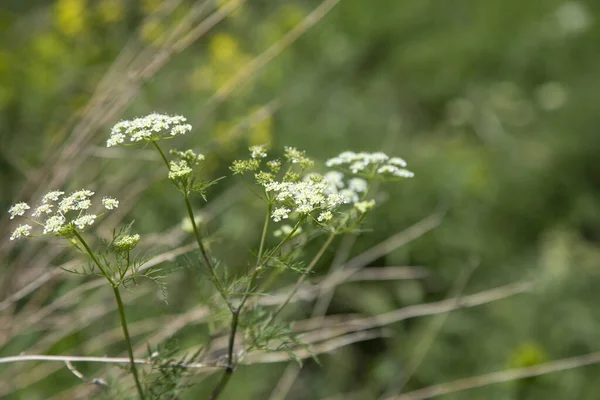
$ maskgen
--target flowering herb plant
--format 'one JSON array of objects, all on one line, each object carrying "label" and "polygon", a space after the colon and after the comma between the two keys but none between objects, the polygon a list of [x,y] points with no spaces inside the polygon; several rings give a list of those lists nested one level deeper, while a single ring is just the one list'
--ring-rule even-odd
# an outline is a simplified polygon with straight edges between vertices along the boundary
[{"label": "flowering herb plant", "polygon": [[[238,365],[252,350],[288,351],[291,357],[301,343],[280,315],[307,276],[315,267],[338,235],[356,230],[376,205],[371,190],[374,181],[395,181],[414,176],[403,159],[382,153],[344,152],[326,161],[324,170],[316,168],[315,162],[302,151],[292,147],[285,147],[281,157],[270,157],[266,145],[250,146],[248,159],[234,161],[230,168],[232,174],[239,177],[251,192],[264,203],[264,221],[257,249],[249,261],[250,268],[246,275],[233,277],[207,248],[197,223],[190,198],[197,193],[206,199],[207,189],[218,181],[203,180],[198,172],[206,157],[190,149],[165,152],[160,142],[181,136],[193,130],[184,117],[155,114],[120,122],[112,128],[105,146],[151,146],[157,151],[166,169],[165,175],[180,194],[191,225],[192,236],[213,287],[215,304],[228,314],[227,334],[228,338],[227,352],[219,365],[225,370],[212,392],[211,399],[219,398]],[[111,197],[102,197],[99,207],[93,204],[94,191],[79,190],[67,195],[62,191],[54,190],[45,195],[34,210],[25,202],[15,203],[9,210],[11,219],[20,217],[39,227],[39,231],[29,224],[18,224],[9,240],[54,235],[66,240],[89,259],[88,273],[102,275],[112,288],[129,357],[129,367],[139,399],[152,398],[157,386],[165,382],[143,382],[137,369],[124,306],[119,288],[138,277],[148,278],[165,288],[158,270],[140,268],[145,260],[132,254],[140,239],[140,234],[131,234],[131,225],[116,231],[111,240],[92,249],[89,230],[96,220],[119,206],[119,201]],[[294,289],[275,307],[263,307],[255,300],[258,294],[267,293],[279,274],[286,270],[299,272]],[[308,259],[299,251],[309,240],[325,237],[320,249]],[[270,238],[275,238],[276,244],[269,248]],[[177,374],[166,374],[170,380]],[[167,363],[166,367],[178,368]]]}]

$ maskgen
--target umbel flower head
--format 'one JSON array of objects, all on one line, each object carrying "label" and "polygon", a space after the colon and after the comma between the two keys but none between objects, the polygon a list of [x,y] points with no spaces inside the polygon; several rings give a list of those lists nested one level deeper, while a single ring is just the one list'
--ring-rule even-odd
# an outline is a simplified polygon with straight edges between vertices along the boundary
[{"label": "umbel flower head", "polygon": [[[44,195],[39,206],[34,209],[30,216],[26,216],[29,221],[42,227],[42,235],[51,234],[68,237],[75,231],[82,231],[93,224],[99,216],[95,214],[89,214],[86,212],[92,205],[91,198],[95,193],[89,190],[79,190],[65,196],[63,191],[52,191]],[[32,226],[28,224],[18,225],[11,235],[10,240],[14,240],[31,235]],[[26,202],[19,202],[14,205],[8,210],[11,219],[17,216],[24,216],[27,210],[31,208]],[[108,197],[104,197],[101,201],[103,207],[107,210],[112,210],[118,207],[119,203],[116,199]]]},{"label": "umbel flower head", "polygon": [[158,140],[169,139],[179,135],[183,135],[191,130],[192,126],[186,123],[186,118],[182,116],[171,116],[157,113],[153,113],[143,117],[121,121],[114,126],[111,130],[110,136],[107,142],[107,147],[122,145],[134,144],[137,142],[150,142]]},{"label": "umbel flower head", "polygon": [[364,152],[356,153],[347,151],[340,154],[336,157],[330,159],[326,162],[326,166],[331,167],[335,167],[347,170],[354,174],[372,179],[379,178],[412,178],[414,173],[406,169],[407,164],[402,158],[396,157],[390,157],[384,153],[380,152],[370,153]]}]

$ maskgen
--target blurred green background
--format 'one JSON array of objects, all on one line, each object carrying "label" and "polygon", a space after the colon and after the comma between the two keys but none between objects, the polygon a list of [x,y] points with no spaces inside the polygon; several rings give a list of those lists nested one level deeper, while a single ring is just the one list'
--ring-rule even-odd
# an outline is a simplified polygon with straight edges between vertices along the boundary
[{"label": "blurred green background", "polygon": [[[100,235],[111,231],[118,222],[135,220],[135,230],[148,238],[146,245],[164,252],[181,244],[179,224],[185,214],[151,154],[104,148],[110,127],[120,119],[157,111],[187,116],[195,131],[176,146],[197,148],[207,154],[206,177],[229,176],[227,165],[237,157],[243,157],[249,144],[270,143],[275,152],[285,145],[300,147],[321,162],[345,150],[385,152],[405,158],[416,178],[379,188],[384,199],[349,252],[355,256],[441,209],[446,211],[440,226],[374,261],[369,267],[420,266],[428,269],[429,279],[347,283],[337,288],[328,313],[380,314],[407,306],[445,299],[470,267],[477,265],[463,292],[469,294],[516,282],[535,282],[532,292],[449,314],[404,391],[474,375],[589,353],[600,349],[600,290],[600,133],[600,73],[600,3],[595,1],[533,0],[343,0],[339,2],[252,0],[246,2],[131,0],[1,0],[0,15],[0,208],[5,210],[16,201],[34,199],[51,188],[91,187],[124,200],[121,213],[98,227]],[[0,312],[0,356],[28,353],[96,355],[123,355],[123,343],[102,336],[118,325],[114,309],[96,313],[99,304],[110,304],[106,287],[78,294],[73,305],[55,301],[90,279],[57,272],[17,301],[4,302]],[[376,399],[396,391],[439,317],[423,317],[390,324],[381,337],[341,348],[319,357],[322,366],[307,360],[287,399]],[[257,245],[263,210],[232,178],[220,182],[209,194],[208,205],[200,199],[194,205],[206,217],[205,228],[213,236],[212,252],[230,265],[242,265],[249,249]],[[599,366],[588,367],[446,395],[445,399],[597,399]],[[5,213],[1,220],[0,302],[74,257],[51,241],[7,242],[13,225]],[[28,364],[0,365],[0,397],[8,399],[87,398],[76,392],[84,385],[62,365]],[[192,271],[178,270],[171,275],[169,305],[161,303],[153,288],[144,284],[125,295],[132,322],[178,315],[200,303],[203,291]],[[228,399],[266,399],[275,387],[285,363],[240,366],[224,395]],[[184,346],[195,346],[208,330],[193,323],[175,335]],[[204,397],[216,380],[214,375],[196,384],[184,398]],[[334,7],[313,26],[306,26],[308,16],[316,7]],[[79,366],[86,375],[108,376],[111,372],[96,365]],[[295,308],[295,318],[307,318],[311,302]],[[135,336],[141,346],[159,327]],[[324,274],[328,263],[323,261],[316,275]],[[335,248],[325,258],[333,260]]]}]

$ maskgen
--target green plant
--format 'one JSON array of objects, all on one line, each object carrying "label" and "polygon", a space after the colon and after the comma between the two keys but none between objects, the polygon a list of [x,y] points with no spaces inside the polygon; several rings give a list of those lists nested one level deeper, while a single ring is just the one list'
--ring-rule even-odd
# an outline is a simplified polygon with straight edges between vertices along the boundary
[{"label": "green plant", "polygon": [[[224,310],[228,316],[228,341],[226,358],[221,365],[224,371],[210,398],[219,399],[241,359],[254,350],[271,351],[286,351],[293,359],[295,350],[304,345],[284,321],[280,321],[280,315],[338,235],[356,231],[376,202],[369,196],[371,184],[375,181],[399,180],[412,177],[413,173],[405,169],[407,163],[401,158],[391,158],[383,153],[363,153],[345,152],[327,161],[326,168],[335,168],[323,173],[316,172],[314,161],[297,148],[285,147],[282,157],[268,160],[267,146],[251,146],[249,159],[234,161],[230,170],[242,179],[248,190],[264,203],[264,222],[257,251],[250,256],[248,273],[237,276],[229,273],[226,267],[208,251],[195,218],[190,197],[196,193],[206,199],[207,190],[219,180],[203,180],[200,173],[205,157],[190,149],[182,151],[171,148],[168,158],[160,142],[186,134],[192,129],[184,117],[152,114],[145,117],[119,122],[112,129],[106,146],[150,146],[158,152],[167,170],[167,177],[181,195],[201,260],[207,272],[215,294],[213,308]],[[129,356],[129,368],[140,399],[151,398],[180,390],[181,371],[188,363],[197,361],[199,354],[174,362],[171,353],[157,352],[151,363],[160,373],[154,382],[143,385],[136,364],[124,306],[119,289],[138,278],[147,278],[157,283],[164,290],[160,270],[141,268],[147,259],[132,254],[141,238],[138,234],[130,234],[131,224],[114,232],[111,242],[93,241],[84,238],[85,230],[104,214],[87,214],[87,209],[93,209],[91,190],[79,190],[67,196],[61,191],[51,191],[43,197],[41,203],[27,219],[42,227],[41,235],[33,235],[31,225],[19,225],[12,234],[11,240],[27,237],[54,235],[65,239],[90,260],[88,268],[78,273],[97,274],[105,278],[113,291]],[[287,270],[300,273],[292,291],[273,309],[264,308],[254,299],[268,291],[281,273]],[[325,240],[308,264],[304,264],[306,243],[324,236]],[[30,208],[27,203],[21,202],[10,207],[11,218],[24,216]],[[116,199],[104,197],[101,205],[108,211],[118,208],[119,203]],[[267,238],[271,232],[277,239],[276,244],[269,248]],[[285,220],[292,221],[273,230],[270,222],[279,223]],[[338,169],[350,175],[349,179]],[[90,244],[97,244],[95,251]]]}]

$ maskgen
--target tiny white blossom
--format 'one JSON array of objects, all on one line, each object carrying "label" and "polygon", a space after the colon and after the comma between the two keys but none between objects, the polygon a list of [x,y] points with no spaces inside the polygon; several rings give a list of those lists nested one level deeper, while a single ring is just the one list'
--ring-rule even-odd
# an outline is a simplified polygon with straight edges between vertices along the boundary
[{"label": "tiny white blossom", "polygon": [[343,189],[339,194],[344,197],[345,201],[345,203],[355,203],[359,201],[359,197],[357,193],[354,191],[350,189]]},{"label": "tiny white blossom", "polygon": [[315,208],[314,206],[308,203],[299,204],[295,211],[300,214],[308,214],[312,212]]},{"label": "tiny white blossom", "polygon": [[251,146],[249,149],[251,153],[251,157],[254,159],[259,158],[263,158],[267,157],[267,154],[264,145],[254,145],[256,146]]},{"label": "tiny white blossom", "polygon": [[109,138],[106,143],[106,147],[110,147],[115,146],[124,142],[126,137],[124,134],[120,133],[113,133]]},{"label": "tiny white blossom", "polygon": [[60,230],[63,226],[65,222],[65,218],[61,215],[56,215],[49,218],[45,221],[45,223],[43,231],[44,234],[49,233],[54,233],[60,231]]},{"label": "tiny white blossom", "polygon": [[389,163],[390,164],[402,167],[406,167],[407,165],[406,161],[399,157],[393,157],[388,161]]},{"label": "tiny white blossom", "polygon": [[59,202],[59,210],[62,212],[66,212],[72,210],[83,210],[89,208],[90,204],[89,197],[93,196],[94,192],[87,190],[80,190],[75,192],[64,198]]},{"label": "tiny white blossom", "polygon": [[375,207],[375,203],[374,199],[369,201],[363,201],[355,203],[354,206],[360,213],[365,213]]},{"label": "tiny white blossom", "polygon": [[136,246],[140,239],[140,235],[139,234],[135,234],[133,235],[126,235],[116,241],[114,245],[121,250],[128,251],[136,247]]},{"label": "tiny white blossom", "polygon": [[290,209],[285,208],[283,207],[279,207],[274,210],[271,215],[273,221],[278,222],[282,220],[283,219],[287,219],[289,215]]},{"label": "tiny white blossom", "polygon": [[192,173],[192,169],[187,165],[186,161],[182,160],[177,162],[171,161],[170,166],[170,170],[168,176],[169,179],[175,179],[183,177]]},{"label": "tiny white blossom", "polygon": [[107,210],[111,210],[119,207],[119,201],[113,198],[108,197],[104,197],[102,200],[102,204]]},{"label": "tiny white blossom", "polygon": [[111,130],[109,139],[107,141],[107,147],[123,144],[128,137],[130,142],[149,141],[157,140],[184,134],[191,130],[193,126],[183,123],[187,120],[181,116],[171,116],[157,113],[153,113],[144,117],[136,118],[132,120],[122,121],[113,126]]},{"label": "tiny white blossom", "polygon": [[61,191],[55,190],[57,191],[51,191],[46,194],[42,199],[42,203],[44,204],[49,202],[52,201],[57,201],[64,193],[65,192]]},{"label": "tiny white blossom", "polygon": [[368,187],[368,184],[366,180],[359,178],[353,178],[349,180],[348,188],[358,193],[363,193],[367,191]]},{"label": "tiny white blossom", "polygon": [[329,194],[327,198],[327,207],[331,209],[343,204],[347,203],[351,200],[342,194]]},{"label": "tiny white blossom", "polygon": [[76,227],[81,230],[84,229],[86,225],[90,226],[96,221],[94,220],[98,217],[96,215],[86,214],[74,220],[73,222]]},{"label": "tiny white blossom", "polygon": [[8,211],[10,215],[10,219],[12,219],[16,216],[23,216],[26,211],[26,210],[30,209],[30,207],[27,203],[23,202],[19,202],[19,203],[14,204]]},{"label": "tiny white blossom", "polygon": [[24,224],[26,225],[20,225],[15,229],[10,238],[10,240],[13,240],[18,239],[22,237],[29,236],[32,228],[30,225]]},{"label": "tiny white blossom", "polygon": [[333,213],[332,215],[331,211],[324,211],[318,216],[317,220],[320,222],[328,221],[332,219],[333,217]]},{"label": "tiny white blossom", "polygon": [[344,174],[338,171],[330,171],[324,174],[324,176],[325,181],[333,188],[338,189],[342,189],[345,185],[343,180]]},{"label": "tiny white blossom", "polygon": [[33,217],[38,217],[42,215],[43,213],[46,214],[51,214],[52,212],[53,205],[51,204],[43,204],[36,208],[32,214]]},{"label": "tiny white blossom", "polygon": [[365,162],[361,161],[355,161],[355,162],[351,164],[349,168],[353,173],[357,173],[364,170],[366,166]]}]

